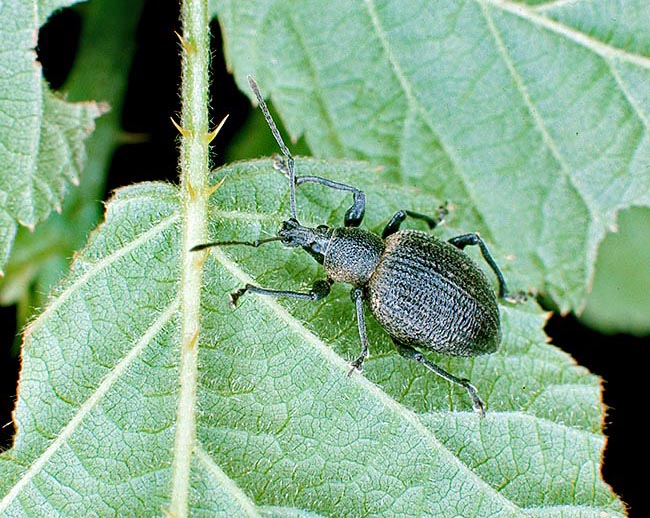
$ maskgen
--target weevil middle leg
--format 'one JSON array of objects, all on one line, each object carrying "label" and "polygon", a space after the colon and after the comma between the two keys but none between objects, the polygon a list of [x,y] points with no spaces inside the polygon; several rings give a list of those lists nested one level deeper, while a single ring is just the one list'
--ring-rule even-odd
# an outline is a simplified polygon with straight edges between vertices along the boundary
[{"label": "weevil middle leg", "polygon": [[390,235],[399,231],[401,225],[406,218],[408,216],[414,219],[417,219],[425,221],[430,229],[432,230],[441,224],[448,212],[446,204],[439,207],[437,216],[435,218],[422,214],[408,210],[403,210],[397,211],[386,225],[382,233],[382,239],[384,239]]},{"label": "weevil middle leg", "polygon": [[501,271],[493,258],[484,242],[477,233],[468,233],[449,239],[448,242],[453,245],[462,250],[467,246],[479,246],[482,256],[497,277],[499,288],[498,294],[499,298],[504,298],[509,297],[509,295],[505,279]]},{"label": "weevil middle leg", "polygon": [[364,361],[369,357],[369,346],[367,337],[363,303],[363,289],[356,287],[349,292],[356,309],[358,329],[362,350],[359,357],[350,364],[352,366],[347,376],[351,376],[354,371],[361,372]]}]

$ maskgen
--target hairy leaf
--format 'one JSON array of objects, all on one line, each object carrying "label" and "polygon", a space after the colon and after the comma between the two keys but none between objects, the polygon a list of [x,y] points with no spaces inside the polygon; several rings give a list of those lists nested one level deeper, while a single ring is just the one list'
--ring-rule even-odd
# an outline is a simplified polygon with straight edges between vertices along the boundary
[{"label": "hairy leaf", "polygon": [[242,90],[247,91],[244,75],[254,75],[294,135],[303,134],[317,156],[359,158],[387,167],[395,177],[459,205],[459,217],[466,229],[478,230],[516,257],[522,284],[548,292],[562,310],[582,308],[592,274],[597,248],[620,208],[650,203],[650,141],[648,134],[650,87],[650,4],[643,0],[628,0],[620,2],[562,1],[535,5],[507,0],[437,1],[410,0],[406,1],[372,0],[321,3],[259,0],[252,2],[214,1],[214,10],[224,30],[228,56]]},{"label": "hairy leaf", "polygon": [[[584,517],[623,516],[623,507],[600,477],[599,466],[603,445],[599,380],[547,342],[541,329],[545,318],[533,304],[502,305],[504,340],[498,353],[469,360],[430,354],[444,368],[473,380],[489,406],[485,420],[478,420],[465,393],[399,357],[378,325],[370,317],[369,336],[372,348],[365,375],[346,376],[349,361],[360,352],[353,308],[345,286],[336,284],[331,297],[320,303],[281,301],[246,294],[236,310],[228,306],[227,293],[246,282],[290,290],[305,287],[324,274],[308,255],[273,242],[259,248],[224,247],[205,254],[197,380],[192,400],[197,418],[188,494],[192,514],[210,516],[579,516]],[[107,208],[106,220],[74,262],[70,277],[56,290],[43,314],[30,324],[25,341],[19,397],[15,418],[19,430],[13,448],[0,456],[0,515],[84,515],[90,508],[100,515],[159,515],[169,508],[172,465],[183,452],[174,440],[179,390],[180,319],[185,308],[179,303],[180,256],[181,221],[177,188],[163,184],[143,184],[119,190]],[[268,160],[234,164],[216,172],[212,182],[226,179],[211,201],[211,239],[253,239],[274,233],[289,209],[286,183]],[[301,172],[342,180],[353,175],[368,195],[367,227],[378,230],[407,199],[411,209],[429,213],[441,201],[417,189],[395,185],[381,173],[360,164],[298,159]],[[298,190],[300,219],[307,224],[339,224],[350,198],[309,183]],[[455,210],[440,231],[443,238],[457,234]],[[497,261],[510,271],[503,251],[489,242]]]},{"label": "hairy leaf", "polygon": [[76,3],[72,1],[46,2],[28,2],[17,0],[9,0],[0,5],[0,69],[11,72],[0,75],[0,189],[0,273],[9,256],[18,225],[32,228],[54,209],[60,212],[67,183],[77,184],[85,159],[83,140],[94,128],[94,119],[107,109],[94,102],[68,103],[52,92],[44,80],[34,51],[39,28],[54,9]]}]

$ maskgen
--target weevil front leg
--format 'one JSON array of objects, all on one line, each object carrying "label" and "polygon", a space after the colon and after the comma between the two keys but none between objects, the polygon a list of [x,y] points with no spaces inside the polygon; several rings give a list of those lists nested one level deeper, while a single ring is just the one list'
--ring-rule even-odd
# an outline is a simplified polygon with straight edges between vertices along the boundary
[{"label": "weevil front leg", "polygon": [[248,292],[274,297],[283,297],[306,300],[317,301],[322,299],[329,295],[332,283],[334,282],[329,279],[325,280],[320,279],[314,282],[311,289],[307,292],[303,292],[283,290],[275,290],[263,288],[249,284],[232,292],[229,297],[229,302],[232,307],[236,307],[240,297]]},{"label": "weevil front leg", "polygon": [[426,359],[423,354],[409,345],[393,340],[397,348],[400,355],[404,357],[420,363],[433,373],[454,384],[461,386],[466,389],[471,399],[474,411],[477,412],[480,418],[485,417],[485,405],[479,396],[476,388],[471,384],[470,380],[463,378],[459,378],[449,373]]},{"label": "weevil front leg", "polygon": [[363,364],[369,355],[369,350],[363,306],[363,292],[361,288],[356,287],[351,290],[350,294],[353,302],[355,303],[359,335],[362,348],[360,356],[350,364],[351,368],[347,375],[351,376],[354,371],[362,372],[363,368]]},{"label": "weevil front leg", "polygon": [[[295,176],[295,185],[299,186],[305,183],[316,183],[337,190],[351,192],[353,195],[353,205],[347,209],[344,218],[344,227],[359,227],[365,214],[365,208],[366,200],[364,192],[357,188],[343,183],[333,181],[323,177],[308,175],[303,176]],[[289,179],[291,178],[290,172],[286,160],[277,155],[273,166]]]}]

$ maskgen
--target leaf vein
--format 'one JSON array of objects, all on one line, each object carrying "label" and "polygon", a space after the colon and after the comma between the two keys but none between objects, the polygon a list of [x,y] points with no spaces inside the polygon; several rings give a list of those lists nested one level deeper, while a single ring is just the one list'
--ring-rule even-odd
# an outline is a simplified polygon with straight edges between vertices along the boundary
[{"label": "leaf vein", "polygon": [[208,452],[207,452],[198,445],[196,445],[194,450],[196,457],[223,488],[227,490],[240,505],[242,510],[246,516],[255,517],[262,516],[258,512],[254,503],[232,479],[224,473],[222,469],[217,465]]},{"label": "leaf vein", "polygon": [[139,246],[160,233],[169,227],[179,219],[179,214],[175,213],[161,221],[140,235],[135,239],[94,263],[88,270],[81,275],[62,293],[46,307],[39,317],[28,326],[25,333],[25,338],[33,333],[48,320],[49,316],[53,313],[71,297],[78,289],[86,284],[89,280],[119,259],[135,249]]},{"label": "leaf vein", "polygon": [[[321,83],[320,79],[313,64],[316,60],[308,53],[308,48],[301,36],[299,29],[303,24],[296,23],[293,17],[294,10],[290,9],[287,19],[292,25],[291,29],[296,36],[299,44],[303,51],[305,57],[305,61],[307,65],[307,71],[313,83],[317,85]],[[315,88],[311,91],[318,94],[311,97],[320,108],[330,136],[333,138],[336,146],[339,150],[346,149],[340,138],[341,132],[336,130],[333,119],[323,97],[317,93],[322,89]],[[339,152],[339,155],[345,153]]]},{"label": "leaf vein", "polygon": [[562,175],[578,194],[587,208],[592,218],[597,221],[597,212],[592,208],[584,194],[579,190],[569,172],[570,168],[550,134],[544,121],[533,101],[524,83],[523,79],[516,69],[514,63],[510,57],[499,32],[486,5],[490,0],[479,0],[487,25],[495,41],[499,54],[502,58],[514,82],[515,86],[528,110],[541,135],[543,141],[558,164]]},{"label": "leaf vein", "polygon": [[150,326],[129,352],[107,374],[97,388],[79,408],[77,412],[69,422],[41,455],[37,458],[0,502],[0,513],[4,512],[30,481],[39,474],[45,465],[72,435],[92,409],[96,407],[100,400],[104,397],[115,381],[117,381],[143,350],[172,317],[179,307],[179,300],[175,299],[159,316]]},{"label": "leaf vein", "polygon": [[490,229],[482,212],[481,207],[474,196],[475,189],[471,189],[468,181],[460,165],[461,161],[457,156],[451,145],[443,141],[439,133],[433,125],[428,113],[415,96],[412,88],[390,47],[387,36],[384,31],[375,8],[374,0],[365,0],[365,3],[369,17],[388,61],[405,95],[409,107],[413,112],[415,117],[420,116],[428,128],[438,141],[442,152],[447,156],[455,171],[459,179],[468,198],[472,201],[471,205],[475,207],[478,217],[484,224],[487,229]]},{"label": "leaf vein", "polygon": [[650,116],[643,110],[641,106],[631,93],[627,84],[621,76],[619,72],[611,61],[605,60],[612,74],[623,94],[632,108],[637,114],[643,125],[646,132],[650,127]]},{"label": "leaf vein", "polygon": [[641,55],[635,54],[602,42],[575,29],[536,13],[534,10],[522,4],[512,2],[508,0],[474,0],[482,4],[487,3],[496,8],[508,12],[528,21],[533,24],[548,30],[566,38],[590,50],[606,59],[631,63],[645,69],[650,69],[650,58]]}]

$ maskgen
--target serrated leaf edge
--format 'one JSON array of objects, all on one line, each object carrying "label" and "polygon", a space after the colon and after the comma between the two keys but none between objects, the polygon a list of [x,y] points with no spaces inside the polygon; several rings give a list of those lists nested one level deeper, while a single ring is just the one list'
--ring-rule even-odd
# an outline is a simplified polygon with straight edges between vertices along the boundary
[{"label": "serrated leaf edge", "polygon": [[25,333],[25,340],[47,320],[50,314],[54,313],[60,306],[76,293],[77,289],[86,284],[88,280],[100,271],[135,249],[141,244],[165,229],[173,225],[181,216],[177,213],[165,218],[130,242],[125,246],[106,256],[96,262],[86,271],[75,280],[72,284],[47,306],[43,312],[32,322],[27,327]]}]

